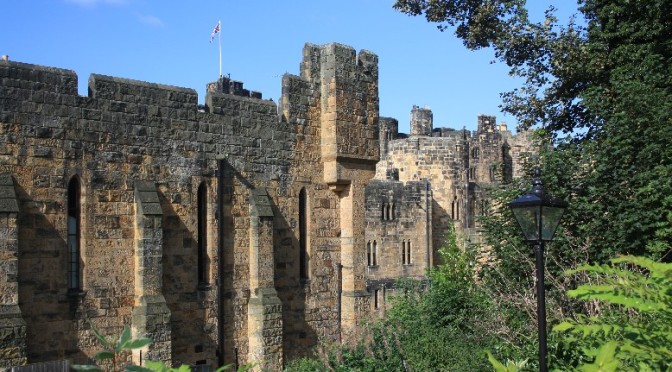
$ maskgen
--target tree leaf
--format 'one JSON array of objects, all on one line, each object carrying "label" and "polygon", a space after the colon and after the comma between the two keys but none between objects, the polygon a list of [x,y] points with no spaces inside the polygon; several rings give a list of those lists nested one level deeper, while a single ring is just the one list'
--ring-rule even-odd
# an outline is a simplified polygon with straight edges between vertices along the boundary
[{"label": "tree leaf", "polygon": [[514,371],[510,371],[505,365],[500,362],[488,351],[486,353],[488,357],[488,360],[491,364],[495,370],[497,372],[514,372],[515,370]]},{"label": "tree leaf", "polygon": [[110,344],[104,335],[101,334],[93,324],[89,321],[88,321],[92,331],[96,337],[106,350],[107,349],[111,349],[111,345]]},{"label": "tree leaf", "polygon": [[563,332],[568,330],[574,328],[574,324],[573,324],[569,322],[565,321],[553,327],[553,331],[559,332]]},{"label": "tree leaf", "polygon": [[120,353],[124,348],[125,344],[131,339],[131,331],[129,326],[125,325],[121,335],[120,336],[115,346],[115,351],[116,353]]},{"label": "tree leaf", "polygon": [[144,347],[152,343],[152,339],[148,338],[141,338],[137,339],[130,340],[124,345],[124,349],[130,350]]},{"label": "tree leaf", "polygon": [[97,353],[96,353],[94,358],[97,360],[100,360],[113,359],[115,355],[115,353],[111,351],[101,351]]}]

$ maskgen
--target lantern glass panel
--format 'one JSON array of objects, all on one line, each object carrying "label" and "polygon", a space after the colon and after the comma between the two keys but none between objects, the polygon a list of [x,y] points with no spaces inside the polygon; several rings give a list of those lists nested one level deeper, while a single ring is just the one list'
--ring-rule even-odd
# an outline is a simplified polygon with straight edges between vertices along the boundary
[{"label": "lantern glass panel", "polygon": [[539,236],[539,229],[538,227],[541,209],[541,206],[530,206],[526,207],[522,207],[512,208],[515,217],[524,235],[526,240],[530,241],[534,241],[538,240]]},{"label": "lantern glass panel", "polygon": [[547,207],[542,208],[542,240],[547,241],[551,241],[559,225],[560,221],[565,209],[564,207]]}]

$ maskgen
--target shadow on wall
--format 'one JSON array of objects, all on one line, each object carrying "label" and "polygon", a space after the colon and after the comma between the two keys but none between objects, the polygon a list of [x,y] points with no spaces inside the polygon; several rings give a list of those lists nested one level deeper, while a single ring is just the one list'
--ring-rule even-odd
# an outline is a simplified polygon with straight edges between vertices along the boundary
[{"label": "shadow on wall", "polygon": [[433,247],[432,251],[433,257],[433,264],[436,266],[444,263],[440,254],[439,251],[445,244],[447,236],[446,231],[451,228],[451,226],[455,221],[449,213],[443,208],[439,204],[435,199],[432,199],[432,239]]},{"label": "shadow on wall", "polygon": [[[213,363],[216,359],[217,344],[216,339],[216,312],[210,310],[216,307],[216,292],[213,286],[206,286],[200,282],[198,261],[199,257],[198,239],[187,227],[182,219],[175,210],[173,203],[180,203],[182,198],[170,193],[163,192],[161,185],[158,192],[163,214],[163,291],[167,305],[171,313],[172,351],[173,361],[176,365],[185,364],[191,365]],[[196,203],[191,202],[189,211],[193,211],[192,215],[197,219],[196,208]],[[192,197],[192,202],[197,199]]]},{"label": "shadow on wall", "polygon": [[[82,311],[91,305],[92,301],[89,296],[82,300],[82,296],[68,296],[67,247],[63,232],[58,230],[47,217],[48,214],[63,214],[67,204],[59,201],[42,202],[32,199],[17,181],[15,187],[20,206],[18,217],[18,237],[19,265],[18,270],[19,304],[23,318],[27,324],[26,337],[28,363],[42,362],[67,359],[80,363],[86,362],[88,358],[80,348],[78,342],[79,332],[88,327],[84,321],[86,314]],[[83,262],[79,262],[83,271]]]},{"label": "shadow on wall", "polygon": [[[280,211],[277,205],[272,205],[275,214],[274,223],[274,249],[275,271],[275,285],[283,307],[283,357],[285,364],[290,360],[309,355],[312,346],[317,344],[317,335],[306,320],[306,301],[310,291],[311,281],[307,278],[302,278],[300,242],[295,232],[300,232],[299,219],[292,218],[289,222]],[[289,198],[299,210],[299,198]],[[314,261],[317,257],[311,257]]]}]

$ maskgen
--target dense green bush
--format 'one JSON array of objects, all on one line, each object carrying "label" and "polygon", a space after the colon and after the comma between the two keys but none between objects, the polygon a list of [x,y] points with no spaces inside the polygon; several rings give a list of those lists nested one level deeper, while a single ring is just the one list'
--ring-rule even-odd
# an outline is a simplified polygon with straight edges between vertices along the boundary
[{"label": "dense green bush", "polygon": [[290,363],[286,371],[308,371],[321,370],[344,371],[466,371],[483,370],[488,368],[485,351],[496,347],[498,336],[489,331],[494,313],[487,295],[474,281],[474,255],[470,252],[465,252],[457,246],[455,234],[451,231],[446,245],[441,251],[444,263],[429,272],[429,281],[402,280],[397,283],[395,293],[391,300],[392,305],[382,320],[363,325],[354,344],[334,345],[320,345],[318,354],[320,359],[304,359]]},{"label": "dense green bush", "polygon": [[642,257],[625,256],[611,260],[611,265],[584,265],[570,272],[586,272],[592,280],[569,292],[570,296],[586,301],[597,301],[603,304],[605,310],[601,316],[589,316],[581,315],[563,322],[554,327],[554,331],[561,333],[565,337],[560,341],[565,350],[580,350],[583,355],[577,359],[557,358],[557,364],[567,370],[576,367],[581,370],[588,371],[630,370],[635,371],[672,371],[672,264],[658,262]]}]

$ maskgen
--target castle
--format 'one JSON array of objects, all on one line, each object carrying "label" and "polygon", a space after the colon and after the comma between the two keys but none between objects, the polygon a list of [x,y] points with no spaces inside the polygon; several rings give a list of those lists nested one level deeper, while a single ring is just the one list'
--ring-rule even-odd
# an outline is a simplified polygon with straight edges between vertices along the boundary
[{"label": "castle", "polygon": [[495,117],[479,116],[478,131],[434,129],[430,109],[413,107],[410,137],[398,133],[398,121],[378,115],[378,56],[336,44],[305,45],[299,74],[282,77],[282,96],[278,104],[244,88],[242,83],[223,78],[208,86],[203,109],[194,90],[93,74],[89,78],[89,96],[77,95],[78,77],[73,71],[0,60],[0,368],[65,359],[86,364],[100,348],[91,327],[107,335],[117,335],[129,324],[135,337],[145,336],[154,340],[150,346],[129,356],[127,361],[162,360],[176,364],[207,365],[253,362],[265,370],[279,370],[287,360],[303,355],[320,339],[338,341],[348,336],[358,323],[384,310],[387,293],[397,277],[422,277],[435,262],[445,229],[453,223],[465,233],[477,227],[475,216],[487,201],[482,189],[515,176],[520,154],[529,150],[527,139],[495,124]]}]

